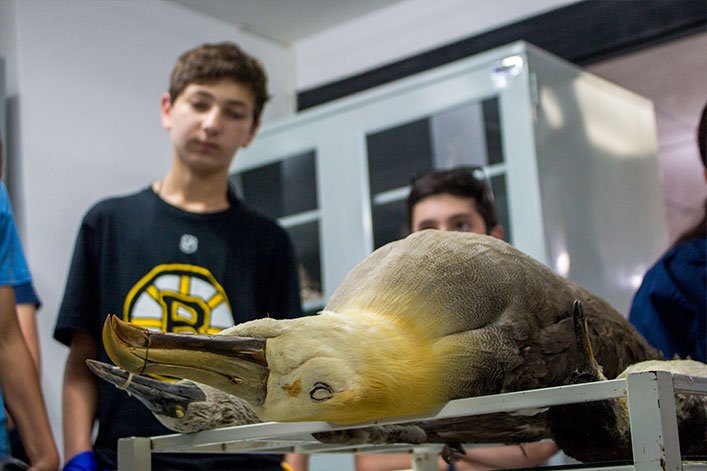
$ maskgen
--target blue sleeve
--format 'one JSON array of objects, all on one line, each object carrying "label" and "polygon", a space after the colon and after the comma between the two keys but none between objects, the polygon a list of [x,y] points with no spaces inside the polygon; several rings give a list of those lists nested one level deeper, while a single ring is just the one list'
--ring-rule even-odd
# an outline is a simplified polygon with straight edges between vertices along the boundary
[{"label": "blue sleeve", "polygon": [[41,301],[32,283],[28,282],[14,287],[14,292],[16,304],[33,304],[37,308],[41,307]]},{"label": "blue sleeve", "polygon": [[19,237],[16,229],[7,191],[3,183],[0,181],[0,286],[15,286],[26,283],[31,281],[31,277],[22,249]]},{"label": "blue sleeve", "polygon": [[680,245],[666,253],[646,274],[640,287],[635,295],[629,316],[629,320],[650,344],[661,350],[665,359],[671,359],[676,355],[682,358],[688,357],[704,362],[707,339],[706,323],[707,311],[706,302],[707,256],[703,239],[686,246]]}]

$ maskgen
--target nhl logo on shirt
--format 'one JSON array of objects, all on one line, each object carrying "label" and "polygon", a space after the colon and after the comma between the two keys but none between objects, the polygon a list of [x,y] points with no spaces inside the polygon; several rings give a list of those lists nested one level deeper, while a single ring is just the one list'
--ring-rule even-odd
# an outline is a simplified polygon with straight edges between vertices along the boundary
[{"label": "nhl logo on shirt", "polygon": [[183,234],[180,239],[179,247],[182,252],[186,254],[190,254],[195,253],[198,249],[198,239],[196,236],[189,234]]}]

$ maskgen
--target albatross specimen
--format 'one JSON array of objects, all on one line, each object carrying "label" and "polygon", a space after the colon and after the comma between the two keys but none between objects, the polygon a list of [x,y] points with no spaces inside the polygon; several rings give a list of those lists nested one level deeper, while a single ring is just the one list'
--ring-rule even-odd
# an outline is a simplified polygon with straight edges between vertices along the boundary
[{"label": "albatross specimen", "polygon": [[[632,446],[627,397],[615,399],[550,407],[547,418],[552,437],[558,446],[569,456],[583,462],[610,461],[623,461],[632,459]],[[677,394],[675,400],[680,448],[682,456],[707,456],[707,396]],[[578,354],[577,368],[570,377],[568,383],[575,384],[606,380],[601,367],[595,359],[586,321],[581,304],[577,301],[574,308],[574,325]],[[630,365],[616,377],[625,378],[631,373],[651,371],[665,371],[687,375],[707,377],[707,364],[692,360],[649,360]]]},{"label": "albatross specimen", "polygon": [[[289,320],[261,319],[241,324],[215,335],[164,333],[151,332],[110,316],[104,325],[103,340],[108,354],[117,365],[133,373],[166,375],[201,382],[246,400],[260,419],[267,421],[298,421],[323,420],[346,425],[385,418],[425,414],[453,399],[565,384],[576,362],[577,350],[572,338],[572,302],[580,299],[592,327],[590,335],[607,377],[613,377],[630,364],[660,356],[607,302],[552,272],[549,268],[502,241],[487,236],[426,230],[380,248],[355,267],[336,290],[325,308],[318,315]],[[535,440],[550,436],[543,424],[529,415],[505,414],[501,424],[468,429],[463,441],[507,442]]]}]

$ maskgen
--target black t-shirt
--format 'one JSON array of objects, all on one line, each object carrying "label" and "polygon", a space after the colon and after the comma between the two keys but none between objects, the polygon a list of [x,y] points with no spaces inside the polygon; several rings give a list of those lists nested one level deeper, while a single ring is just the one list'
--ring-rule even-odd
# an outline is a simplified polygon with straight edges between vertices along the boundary
[{"label": "black t-shirt", "polygon": [[[249,210],[230,193],[228,210],[205,214],[191,213],[169,205],[148,188],[135,194],[101,201],[87,212],[79,230],[63,300],[54,332],[54,338],[68,346],[75,331],[85,331],[97,341],[99,361],[110,362],[101,341],[101,329],[107,316],[113,313],[136,324],[165,331],[192,331],[202,333],[214,333],[231,326],[262,317],[289,318],[301,316],[301,310],[296,263],[291,244],[286,232],[274,222]],[[97,380],[98,390],[97,416],[99,427],[94,447],[102,465],[110,469],[115,467],[117,439],[130,436],[152,436],[174,433],[165,427],[137,400],[104,381]],[[279,469],[280,455],[182,454],[153,454],[153,470],[179,469],[246,470]]]}]

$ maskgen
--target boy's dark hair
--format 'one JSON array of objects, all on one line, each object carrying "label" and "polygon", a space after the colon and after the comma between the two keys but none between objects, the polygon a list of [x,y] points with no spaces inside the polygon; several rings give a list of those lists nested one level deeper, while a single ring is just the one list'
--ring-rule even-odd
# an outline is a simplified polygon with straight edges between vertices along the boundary
[{"label": "boy's dark hair", "polygon": [[224,79],[228,79],[249,87],[254,95],[254,118],[256,122],[259,120],[265,104],[269,97],[267,91],[267,77],[261,62],[246,53],[234,43],[225,42],[216,44],[204,44],[183,53],[178,59],[171,73],[169,89],[170,99],[172,104],[186,87],[192,83],[201,84],[208,84]]},{"label": "boy's dark hair", "polygon": [[487,181],[476,178],[473,174],[474,169],[466,167],[448,170],[432,171],[414,180],[406,202],[407,224],[409,231],[412,232],[412,214],[414,206],[422,200],[430,196],[440,194],[450,194],[454,196],[473,199],[475,208],[484,220],[487,228],[487,233],[498,224],[494,200]]}]

